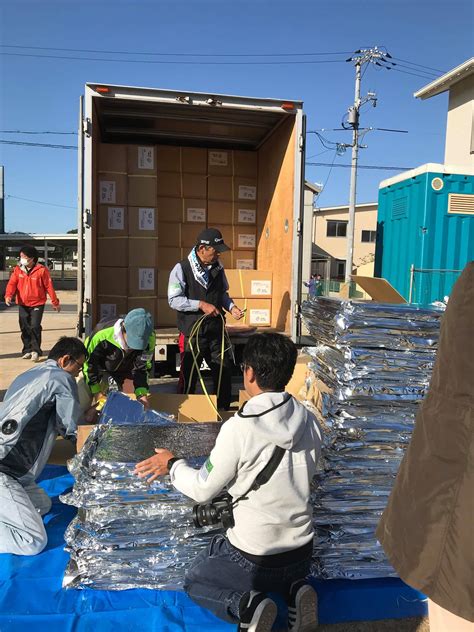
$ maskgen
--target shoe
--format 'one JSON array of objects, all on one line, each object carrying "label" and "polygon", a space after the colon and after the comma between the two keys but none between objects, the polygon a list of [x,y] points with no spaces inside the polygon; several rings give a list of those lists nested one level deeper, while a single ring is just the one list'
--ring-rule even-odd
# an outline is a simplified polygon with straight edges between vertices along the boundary
[{"label": "shoe", "polygon": [[238,632],[271,632],[272,627],[277,615],[277,607],[274,601],[269,598],[263,593],[252,591],[242,597],[241,604],[239,611],[239,616],[240,620],[238,628]]},{"label": "shoe", "polygon": [[39,354],[36,352],[32,352],[31,354],[31,358],[32,362],[38,362],[39,360]]},{"label": "shoe", "polygon": [[26,359],[31,359],[31,354],[32,356],[31,352],[27,352],[25,353],[20,357],[23,359],[28,360]]},{"label": "shoe", "polygon": [[292,584],[288,601],[288,626],[289,632],[312,632],[318,628],[318,601],[316,592],[306,581],[302,580]]}]

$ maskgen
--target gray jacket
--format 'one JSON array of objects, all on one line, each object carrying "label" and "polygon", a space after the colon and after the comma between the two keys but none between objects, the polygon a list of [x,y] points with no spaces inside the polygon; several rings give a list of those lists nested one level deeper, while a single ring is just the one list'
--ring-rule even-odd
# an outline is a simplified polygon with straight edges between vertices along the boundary
[{"label": "gray jacket", "polygon": [[43,469],[50,455],[57,435],[74,437],[80,413],[77,385],[73,377],[59,367],[55,360],[48,360],[18,376],[10,386],[0,407],[0,471],[18,480],[24,485],[34,481]]}]

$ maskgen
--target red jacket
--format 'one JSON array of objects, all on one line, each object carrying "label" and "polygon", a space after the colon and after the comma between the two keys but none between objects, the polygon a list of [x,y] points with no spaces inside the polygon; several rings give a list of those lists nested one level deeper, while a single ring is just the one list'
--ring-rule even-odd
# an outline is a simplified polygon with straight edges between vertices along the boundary
[{"label": "red jacket", "polygon": [[45,304],[47,299],[47,294],[49,295],[52,303],[55,306],[59,305],[59,301],[56,295],[48,268],[42,265],[37,263],[28,274],[21,267],[17,265],[14,269],[6,288],[5,294],[5,298],[12,298],[16,295],[16,302],[20,305],[30,307],[34,307]]}]

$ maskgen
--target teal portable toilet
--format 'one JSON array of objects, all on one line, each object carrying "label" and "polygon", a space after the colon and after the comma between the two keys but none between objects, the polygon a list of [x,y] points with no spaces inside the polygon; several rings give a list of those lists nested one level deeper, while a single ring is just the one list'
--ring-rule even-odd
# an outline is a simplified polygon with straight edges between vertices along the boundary
[{"label": "teal portable toilet", "polygon": [[429,163],[381,182],[379,188],[377,234],[375,261],[375,276],[387,279],[407,301],[418,303],[430,303],[448,296],[455,281],[466,264],[474,258],[474,170],[467,174],[470,168]]}]

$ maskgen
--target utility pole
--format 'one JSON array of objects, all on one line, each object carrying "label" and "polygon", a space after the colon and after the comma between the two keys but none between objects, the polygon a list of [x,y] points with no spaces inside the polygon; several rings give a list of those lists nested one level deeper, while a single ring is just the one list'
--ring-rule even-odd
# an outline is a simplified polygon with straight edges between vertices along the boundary
[{"label": "utility pole", "polygon": [[372,63],[376,65],[382,66],[389,54],[375,47],[370,49],[362,49],[355,52],[353,57],[346,60],[348,62],[353,62],[355,66],[355,87],[354,104],[348,108],[348,117],[347,121],[353,131],[351,169],[349,203],[349,217],[346,236],[347,238],[347,250],[345,276],[345,282],[349,283],[351,279],[353,264],[355,213],[356,201],[357,179],[358,149],[365,146],[359,145],[359,127],[360,109],[362,105],[370,100],[375,108],[377,101],[376,93],[368,92],[366,96],[362,100],[360,96],[362,66],[368,63]]}]

